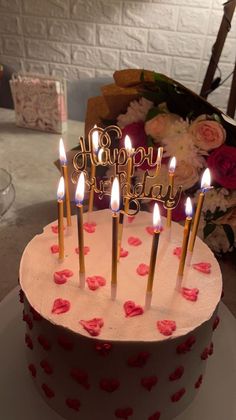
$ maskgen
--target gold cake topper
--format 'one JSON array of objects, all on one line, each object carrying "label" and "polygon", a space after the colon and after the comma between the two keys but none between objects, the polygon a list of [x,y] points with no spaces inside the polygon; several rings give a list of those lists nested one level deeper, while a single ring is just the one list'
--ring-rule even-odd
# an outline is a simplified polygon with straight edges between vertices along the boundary
[{"label": "gold cake topper", "polygon": [[[149,146],[147,150],[142,147],[135,148],[131,156],[125,147],[119,148],[113,148],[112,143],[111,134],[118,140],[123,136],[120,127],[114,125],[110,125],[105,128],[97,127],[92,128],[88,135],[88,142],[81,136],[79,140],[79,146],[80,150],[76,154],[73,159],[74,172],[72,174],[72,182],[76,184],[79,174],[83,171],[85,175],[85,180],[89,191],[94,190],[101,200],[105,196],[111,196],[111,188],[114,177],[118,177],[122,199],[124,204],[127,199],[129,200],[129,206],[128,215],[134,215],[140,211],[140,200],[151,200],[161,202],[166,209],[174,209],[179,203],[182,191],[182,187],[178,187],[174,195],[170,184],[165,189],[162,184],[154,183],[150,185],[150,180],[155,181],[159,176],[155,174],[151,175],[148,169],[144,171],[142,182],[134,183],[127,182],[127,173],[126,169],[129,158],[131,160],[131,180],[134,175],[135,170],[146,162],[150,168],[155,168],[162,163],[158,159],[154,157],[153,148]],[[115,174],[108,179],[97,180],[96,176],[90,178],[88,174],[88,168],[90,165],[108,167],[112,167]],[[98,141],[99,153],[94,151],[93,142],[93,133],[98,132]]]}]

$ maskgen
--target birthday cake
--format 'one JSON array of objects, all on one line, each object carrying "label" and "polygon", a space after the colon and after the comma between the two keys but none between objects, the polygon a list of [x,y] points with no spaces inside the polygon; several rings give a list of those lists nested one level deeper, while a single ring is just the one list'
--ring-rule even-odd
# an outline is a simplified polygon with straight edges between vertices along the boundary
[{"label": "birthday cake", "polygon": [[97,223],[89,224],[84,219],[85,288],[81,289],[79,285],[77,223],[73,215],[71,230],[65,230],[65,257],[62,262],[58,259],[57,230],[56,222],[45,227],[43,232],[33,238],[24,251],[20,267],[21,300],[24,304],[23,318],[26,323],[25,340],[29,372],[39,392],[46,402],[65,419],[102,420],[106,419],[169,420],[181,413],[193,400],[204,380],[206,362],[213,352],[212,334],[218,323],[217,310],[221,295],[222,282],[220,269],[212,251],[197,237],[190,267],[186,266],[181,288],[176,291],[176,279],[178,270],[180,249],[183,235],[183,227],[172,221],[171,238],[167,235],[163,218],[164,229],[160,235],[151,307],[146,311],[144,305],[153,232],[151,213],[142,212],[124,222],[121,256],[118,265],[116,300],[111,300],[111,210],[102,210],[93,213],[93,220]]}]

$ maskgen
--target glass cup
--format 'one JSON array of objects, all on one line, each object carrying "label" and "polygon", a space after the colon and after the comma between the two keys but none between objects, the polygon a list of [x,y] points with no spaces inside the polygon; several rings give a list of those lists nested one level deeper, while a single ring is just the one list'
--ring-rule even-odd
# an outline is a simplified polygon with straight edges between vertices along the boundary
[{"label": "glass cup", "polygon": [[12,178],[10,174],[4,169],[0,167],[0,218],[5,214],[10,207],[14,201],[15,197],[15,191],[14,187],[12,183]]}]

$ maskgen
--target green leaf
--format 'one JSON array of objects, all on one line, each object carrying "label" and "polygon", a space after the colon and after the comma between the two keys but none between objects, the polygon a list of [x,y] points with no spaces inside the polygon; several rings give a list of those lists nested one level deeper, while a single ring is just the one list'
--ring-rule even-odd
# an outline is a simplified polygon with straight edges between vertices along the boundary
[{"label": "green leaf", "polygon": [[203,230],[204,235],[204,239],[206,238],[215,230],[216,226],[215,224],[209,223],[207,224],[206,224]]},{"label": "green leaf", "polygon": [[146,117],[146,121],[147,121],[153,118],[159,114],[160,113],[161,113],[157,107],[153,107],[155,108],[151,108],[147,114]]},{"label": "green leaf", "polygon": [[223,224],[222,226],[224,230],[230,245],[231,248],[234,244],[235,237],[234,232],[232,228],[229,224]]}]

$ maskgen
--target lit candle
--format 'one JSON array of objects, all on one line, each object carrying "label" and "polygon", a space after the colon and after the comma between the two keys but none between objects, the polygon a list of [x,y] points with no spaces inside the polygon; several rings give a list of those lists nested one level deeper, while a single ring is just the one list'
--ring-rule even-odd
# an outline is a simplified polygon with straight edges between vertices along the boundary
[{"label": "lit candle", "polygon": [[199,195],[195,214],[189,244],[188,250],[187,263],[189,265],[191,264],[191,260],[194,247],[196,238],[202,210],[204,200],[206,191],[211,188],[211,178],[209,169],[207,168],[204,172],[202,177],[201,184],[201,191]]},{"label": "lit candle", "polygon": [[151,305],[152,293],[155,270],[157,254],[159,239],[161,228],[161,219],[159,210],[159,206],[156,202],[154,206],[153,217],[153,224],[154,230],[152,244],[150,260],[149,269],[148,279],[146,292],[145,307],[147,309],[149,309]]},{"label": "lit candle", "polygon": [[192,220],[192,206],[191,199],[188,197],[186,201],[185,209],[186,215],[185,223],[184,228],[183,238],[182,242],[181,253],[178,271],[176,289],[180,291],[183,276],[184,272],[185,262],[188,244],[191,226]]},{"label": "lit candle", "polygon": [[63,216],[64,216],[63,211],[65,188],[64,178],[62,177],[61,176],[59,183],[57,191],[58,214],[58,235],[59,255],[59,259],[62,260],[64,259],[64,235]]},{"label": "lit candle", "polygon": [[85,272],[84,251],[84,246],[83,225],[83,204],[85,185],[85,179],[84,174],[85,173],[81,172],[80,176],[79,176],[75,195],[75,199],[77,210],[77,220],[78,236],[79,258],[79,267],[80,287],[84,289],[85,283]]},{"label": "lit candle", "polygon": [[120,191],[118,178],[116,177],[113,182],[112,186],[111,199],[112,221],[112,259],[111,282],[111,299],[115,301],[117,289],[117,269],[118,247],[118,229],[119,215],[119,211]]},{"label": "lit candle", "polygon": [[[92,152],[95,156],[96,155],[98,150],[99,144],[99,132],[96,130],[92,132]],[[91,211],[93,211],[94,195],[94,185],[92,185],[90,191],[89,195],[88,212],[88,217]],[[95,179],[96,173],[96,166],[92,161],[91,164],[91,170],[90,179],[91,183],[94,177]],[[94,128],[98,127],[95,124]]]},{"label": "lit candle", "polygon": [[[168,175],[169,184],[171,187],[170,194],[173,195],[174,181],[175,172],[176,164],[176,159],[177,158],[173,157],[170,162],[169,167],[169,177]],[[171,228],[172,210],[173,209],[167,209],[167,228]]]},{"label": "lit candle", "polygon": [[67,226],[71,226],[71,211],[70,198],[69,189],[68,174],[67,159],[65,151],[64,144],[62,139],[61,137],[59,144],[59,155],[61,164],[61,168],[62,174],[64,178],[65,184],[66,207],[67,225]]},{"label": "lit candle", "polygon": [[161,164],[163,153],[163,147],[158,147],[157,163],[155,175],[158,176],[161,168]]},{"label": "lit candle", "polygon": [[[125,137],[125,148],[127,152],[128,157],[127,164],[127,175],[126,179],[127,185],[127,190],[128,194],[130,192],[130,188],[132,171],[132,157],[133,153],[132,144],[129,136],[127,134]],[[126,214],[127,212],[128,214],[129,206],[129,200],[128,196],[125,200],[124,210]]]}]

